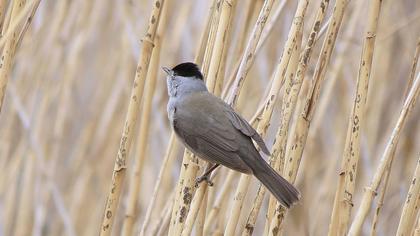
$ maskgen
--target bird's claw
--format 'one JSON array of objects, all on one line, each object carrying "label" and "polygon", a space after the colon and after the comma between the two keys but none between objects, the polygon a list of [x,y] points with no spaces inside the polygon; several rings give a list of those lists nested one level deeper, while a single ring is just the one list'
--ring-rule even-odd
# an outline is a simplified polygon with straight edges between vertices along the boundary
[{"label": "bird's claw", "polygon": [[213,186],[213,182],[210,180],[210,176],[208,175],[203,175],[201,176],[197,178],[196,177],[196,182],[195,186],[198,187],[198,186],[201,182],[206,181],[208,185],[209,186]]}]

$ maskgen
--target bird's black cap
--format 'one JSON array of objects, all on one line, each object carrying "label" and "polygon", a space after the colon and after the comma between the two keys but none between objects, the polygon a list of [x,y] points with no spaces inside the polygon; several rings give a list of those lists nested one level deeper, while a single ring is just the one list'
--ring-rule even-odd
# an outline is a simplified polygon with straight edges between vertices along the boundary
[{"label": "bird's black cap", "polygon": [[187,62],[179,64],[172,69],[175,75],[186,77],[195,77],[198,79],[203,80],[203,76],[198,67],[195,63],[190,62]]}]

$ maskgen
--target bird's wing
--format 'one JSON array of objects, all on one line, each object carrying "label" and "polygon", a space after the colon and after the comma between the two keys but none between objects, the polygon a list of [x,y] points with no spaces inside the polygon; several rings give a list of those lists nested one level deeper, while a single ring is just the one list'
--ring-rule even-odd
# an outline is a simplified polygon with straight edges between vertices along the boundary
[{"label": "bird's wing", "polygon": [[[238,134],[232,126],[226,126],[227,119],[223,120],[223,117],[218,117],[213,114],[206,114],[205,112],[196,111],[190,118],[190,113],[182,113],[184,117],[177,117],[173,123],[174,130],[177,134],[194,153],[205,159],[212,162],[221,164],[229,168],[237,170],[241,172],[247,173],[251,172],[249,168],[240,158],[237,153],[239,146],[238,139],[237,141]],[[194,124],[195,120],[200,120],[200,124]]]},{"label": "bird's wing", "polygon": [[233,110],[230,106],[226,106],[225,112],[229,118],[229,119],[234,127],[240,131],[245,135],[253,139],[261,149],[266,155],[270,155],[270,153],[263,139],[262,138],[252,126],[243,118]]}]

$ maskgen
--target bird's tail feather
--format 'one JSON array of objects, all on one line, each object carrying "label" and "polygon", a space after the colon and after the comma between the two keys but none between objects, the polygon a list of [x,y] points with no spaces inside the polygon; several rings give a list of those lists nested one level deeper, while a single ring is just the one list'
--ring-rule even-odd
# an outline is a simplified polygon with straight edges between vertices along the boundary
[{"label": "bird's tail feather", "polygon": [[251,168],[255,177],[269,190],[282,205],[288,208],[297,202],[300,198],[300,194],[298,190],[290,183],[276,172],[265,160],[261,158],[256,158],[256,163]]}]

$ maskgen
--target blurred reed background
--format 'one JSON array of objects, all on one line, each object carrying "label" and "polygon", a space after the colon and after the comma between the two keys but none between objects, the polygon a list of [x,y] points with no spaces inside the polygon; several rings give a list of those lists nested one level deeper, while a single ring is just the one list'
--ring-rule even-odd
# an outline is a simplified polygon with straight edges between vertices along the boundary
[{"label": "blurred reed background", "polygon": [[[419,208],[420,106],[414,104],[420,84],[417,62],[420,50],[420,2],[415,0],[388,1],[268,0],[187,0],[183,1],[165,0],[150,1],[138,0],[104,1],[0,0],[1,39],[0,92],[0,235],[245,235],[413,235],[420,235]],[[212,188],[203,183],[195,187],[195,178],[202,173],[205,163],[190,155],[172,134],[166,114],[166,80],[160,66],[171,67],[183,61],[194,61],[202,67],[210,90],[232,104],[262,135],[272,152],[271,163],[302,192],[302,200],[288,212],[275,203],[256,180],[221,168],[216,172]]]}]

